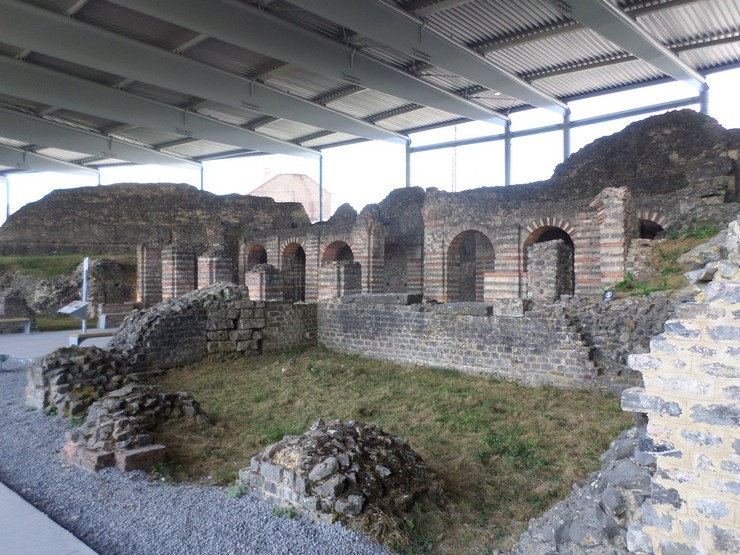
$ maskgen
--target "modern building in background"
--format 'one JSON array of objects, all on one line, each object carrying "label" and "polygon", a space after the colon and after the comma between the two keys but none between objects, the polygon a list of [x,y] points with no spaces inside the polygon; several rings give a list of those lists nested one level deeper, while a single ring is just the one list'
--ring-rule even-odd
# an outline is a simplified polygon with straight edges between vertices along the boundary
[{"label": "modern building in background", "polygon": [[304,207],[312,223],[316,223],[321,219],[321,215],[328,215],[332,214],[331,199],[331,193],[323,189],[323,207],[319,206],[320,185],[305,174],[280,174],[272,177],[249,193],[248,194],[253,196],[270,197],[279,202],[300,202]]}]

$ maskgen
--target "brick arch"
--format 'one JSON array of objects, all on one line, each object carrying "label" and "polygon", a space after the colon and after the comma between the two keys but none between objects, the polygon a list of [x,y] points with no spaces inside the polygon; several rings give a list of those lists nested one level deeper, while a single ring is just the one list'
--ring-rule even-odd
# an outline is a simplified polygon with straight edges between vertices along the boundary
[{"label": "brick arch", "polygon": [[[565,220],[549,217],[536,220],[528,225],[525,229],[529,232],[521,247],[522,270],[527,276],[527,296],[531,298],[538,298],[537,294],[538,288],[536,283],[541,283],[541,270],[530,272],[529,248],[538,243],[561,240],[565,243],[565,250],[558,250],[556,289],[562,294],[574,295],[575,289],[575,245],[574,238],[577,228]],[[536,259],[532,261],[537,266],[541,259]],[[549,272],[555,272],[556,268],[550,267]]]},{"label": "brick arch", "polygon": [[321,263],[324,264],[339,261],[354,261],[354,249],[351,241],[343,238],[330,241],[325,247],[321,256]]},{"label": "brick arch", "polygon": [[665,231],[670,224],[666,216],[660,212],[644,209],[640,209],[637,214],[639,225],[639,237],[642,238],[653,239],[660,234]]},{"label": "brick arch", "polygon": [[484,273],[493,271],[495,267],[495,254],[493,243],[487,233],[478,229],[461,227],[462,230],[455,234],[447,247],[445,255],[447,300],[451,302],[460,301],[482,301],[484,290]]},{"label": "brick arch", "polygon": [[283,275],[284,299],[287,301],[305,301],[306,261],[306,254],[305,247],[299,239],[295,238],[290,238],[280,242],[280,252],[281,268]]},{"label": "brick arch", "polygon": [[261,243],[253,243],[246,249],[246,259],[247,269],[252,269],[255,265],[260,264],[267,263],[268,259],[266,247]]},{"label": "brick arch", "polygon": [[557,217],[543,217],[545,218],[540,218],[529,223],[525,228],[528,233],[528,236],[539,229],[544,228],[560,228],[571,237],[571,239],[575,240],[577,233],[577,229],[570,221]]}]

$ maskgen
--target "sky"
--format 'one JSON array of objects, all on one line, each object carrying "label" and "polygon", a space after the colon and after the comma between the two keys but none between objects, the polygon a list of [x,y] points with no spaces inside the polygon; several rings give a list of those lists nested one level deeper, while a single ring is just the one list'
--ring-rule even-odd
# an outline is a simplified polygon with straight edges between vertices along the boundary
[{"label": "sky", "polygon": [[[406,186],[405,147],[401,144],[371,141],[323,150],[323,185],[332,195],[332,212],[345,203],[351,204],[358,212],[367,204],[380,202],[394,189]],[[503,140],[475,145],[416,153],[411,155],[411,185],[453,191],[504,184],[504,149]],[[214,194],[247,194],[272,176],[282,173],[305,174],[318,182],[320,171],[318,159],[277,155],[204,162],[203,189]],[[648,105],[697,96],[697,91],[681,83],[667,83],[570,102],[571,121]],[[7,206],[11,213],[57,189],[98,185],[98,177],[48,172],[9,174],[7,186],[0,186],[0,224],[5,223]],[[548,179],[558,163],[563,161],[562,132],[552,132],[512,140],[512,183],[516,184]],[[166,166],[127,166],[115,168],[101,168],[100,185],[127,182],[152,183],[160,182],[185,183],[201,187],[200,169],[184,169]],[[740,128],[740,111],[737,107],[737,92],[740,88],[740,68],[709,75],[709,114],[727,128]],[[411,135],[411,147],[479,136],[497,135],[503,132],[503,126],[497,123],[472,122]],[[571,132],[571,151],[575,152],[599,137],[616,133],[632,122],[653,115],[620,119],[600,124],[574,128]],[[511,114],[512,131],[524,130],[563,122],[560,115],[540,108]]]}]

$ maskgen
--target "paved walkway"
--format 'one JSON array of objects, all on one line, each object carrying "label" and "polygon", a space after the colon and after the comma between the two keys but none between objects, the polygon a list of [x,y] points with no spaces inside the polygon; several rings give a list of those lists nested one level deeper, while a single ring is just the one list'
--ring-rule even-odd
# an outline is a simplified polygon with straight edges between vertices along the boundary
[{"label": "paved walkway", "polygon": [[[73,535],[0,482],[0,555],[97,555],[94,551]],[[28,334],[0,334],[0,353],[16,358],[28,360],[44,355],[60,347],[68,346],[69,331],[61,332],[39,332]],[[95,345],[103,348],[111,338],[98,338],[85,341],[84,346]]]}]

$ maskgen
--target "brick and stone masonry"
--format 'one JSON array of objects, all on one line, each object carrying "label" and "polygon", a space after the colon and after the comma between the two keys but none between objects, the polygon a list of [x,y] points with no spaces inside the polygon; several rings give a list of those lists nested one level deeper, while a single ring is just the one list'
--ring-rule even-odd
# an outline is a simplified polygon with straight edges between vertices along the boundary
[{"label": "brick and stone masonry", "polygon": [[634,537],[632,542],[659,555],[714,553],[740,553],[740,219],[730,225],[727,245],[730,260],[717,262],[717,273],[698,300],[678,305],[675,318],[665,323],[665,332],[652,340],[649,354],[630,356],[630,367],[643,373],[645,387],[625,390],[622,397],[622,409],[648,414],[647,436],[640,448],[657,458],[657,470],[652,482],[652,509],[643,520],[642,534]]}]

